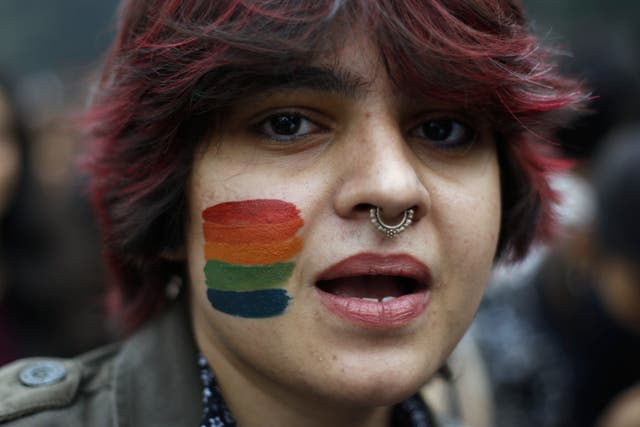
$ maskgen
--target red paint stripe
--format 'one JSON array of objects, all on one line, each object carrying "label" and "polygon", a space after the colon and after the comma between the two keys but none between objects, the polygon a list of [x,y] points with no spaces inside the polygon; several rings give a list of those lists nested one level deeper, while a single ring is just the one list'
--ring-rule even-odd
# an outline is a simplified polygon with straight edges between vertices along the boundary
[{"label": "red paint stripe", "polygon": [[265,243],[289,239],[294,236],[303,223],[302,219],[298,218],[289,221],[271,224],[257,224],[237,226],[233,226],[221,225],[208,222],[204,222],[203,227],[205,239],[208,242],[239,243]]},{"label": "red paint stripe", "polygon": [[298,219],[300,218],[298,209],[291,203],[280,200],[272,199],[258,199],[223,203],[205,209],[202,214],[203,219],[207,222],[220,225],[235,226],[265,224],[276,224]]}]

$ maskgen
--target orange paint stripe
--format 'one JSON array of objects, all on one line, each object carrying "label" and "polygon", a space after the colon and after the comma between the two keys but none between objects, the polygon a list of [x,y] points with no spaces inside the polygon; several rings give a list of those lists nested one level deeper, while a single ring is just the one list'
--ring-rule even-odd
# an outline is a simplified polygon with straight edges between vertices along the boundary
[{"label": "orange paint stripe", "polygon": [[298,218],[293,220],[276,224],[259,224],[240,226],[228,226],[206,222],[204,224],[204,234],[206,242],[235,243],[266,243],[278,241],[287,240],[294,236],[299,228],[303,225],[302,219]]},{"label": "orange paint stripe", "polygon": [[273,242],[267,243],[241,243],[235,244],[216,242],[207,242],[205,245],[205,256],[207,260],[211,259],[234,264],[249,265],[266,265],[289,260],[300,252],[302,247],[302,241],[299,237],[294,237],[286,241]]}]

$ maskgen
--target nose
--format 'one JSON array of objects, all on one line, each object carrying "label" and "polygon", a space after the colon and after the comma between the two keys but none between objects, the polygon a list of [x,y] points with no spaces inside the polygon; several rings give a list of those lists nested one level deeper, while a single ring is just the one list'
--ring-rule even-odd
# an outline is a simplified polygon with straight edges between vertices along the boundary
[{"label": "nose", "polygon": [[412,208],[414,224],[427,214],[430,203],[429,193],[421,175],[420,163],[404,140],[400,129],[392,125],[386,126],[372,126],[364,131],[360,128],[358,135],[354,135],[344,142],[345,151],[341,157],[342,170],[340,184],[334,198],[334,209],[340,217],[352,219],[369,217],[370,209],[379,208],[379,218],[387,224],[400,224],[407,210]]}]

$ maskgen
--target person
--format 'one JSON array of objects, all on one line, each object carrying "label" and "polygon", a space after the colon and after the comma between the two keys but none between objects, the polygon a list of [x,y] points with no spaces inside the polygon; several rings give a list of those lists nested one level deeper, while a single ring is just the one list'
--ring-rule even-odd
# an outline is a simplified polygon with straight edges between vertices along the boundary
[{"label": "person", "polygon": [[90,192],[104,231],[105,255],[114,282],[108,300],[130,334],[124,342],[69,360],[27,360],[0,370],[1,419],[8,425],[299,426],[434,426],[437,422],[417,391],[441,369],[474,316],[495,259],[522,257],[532,241],[552,231],[551,204],[553,197],[545,173],[557,163],[550,151],[538,148],[548,142],[554,129],[581,112],[588,96],[579,83],[559,75],[533,35],[518,1],[289,1],[130,0],[122,3],[116,37],[87,120],[92,147],[85,163],[92,174]]},{"label": "person", "polygon": [[[638,123],[627,123],[628,112],[622,111],[619,123],[613,123],[597,143],[592,157],[581,166],[581,177],[573,179],[578,183],[584,182],[584,191],[576,184],[568,188],[574,204],[565,206],[565,212],[581,215],[568,215],[563,237],[546,249],[535,266],[527,272],[507,275],[486,294],[475,318],[473,331],[487,364],[495,401],[495,427],[583,427],[623,425],[629,418],[638,424],[636,391],[640,370],[636,362],[640,357],[640,295],[638,266],[640,262],[640,230],[635,219],[640,209],[638,165],[640,161],[640,128]],[[593,107],[621,104],[625,100],[606,98]],[[601,118],[592,123],[598,128],[610,120]],[[628,90],[632,94],[637,88],[630,86]],[[594,136],[602,133],[597,129],[593,129]],[[598,89],[597,94],[612,92]]]},{"label": "person", "polygon": [[5,79],[0,76],[0,341],[2,345],[0,349],[0,364],[4,364],[18,357],[20,353],[20,346],[17,342],[16,333],[11,324],[11,313],[6,304],[7,284],[7,262],[5,258],[7,226],[11,221],[13,207],[17,198],[17,188],[24,180],[22,161],[26,154],[27,146],[26,133],[9,92],[9,85],[5,83]]},{"label": "person", "polygon": [[[110,337],[105,322],[100,298],[103,288],[99,250],[99,235],[85,197],[80,196],[80,185],[59,185],[57,189],[43,183],[38,171],[52,169],[52,161],[42,161],[41,151],[45,141],[29,123],[30,116],[19,107],[11,81],[0,74],[0,365],[18,358],[39,355],[68,357],[108,342]],[[53,150],[60,148],[60,144],[53,144]],[[68,163],[65,168],[74,170]]]},{"label": "person", "polygon": [[[609,348],[608,352],[596,352],[596,359],[583,364],[600,368],[591,370],[593,378],[581,371],[581,384],[595,382],[603,387],[600,393],[580,393],[581,402],[592,402],[600,411],[597,427],[620,427],[637,425],[640,419],[640,370],[634,365],[640,354],[640,228],[634,219],[640,210],[640,177],[637,169],[640,164],[640,123],[636,122],[631,125],[617,129],[609,136],[608,141],[596,160],[594,167],[597,215],[594,221],[591,239],[591,274],[593,278],[593,291],[606,320],[601,327],[601,342]],[[603,362],[613,368],[600,372]]]}]

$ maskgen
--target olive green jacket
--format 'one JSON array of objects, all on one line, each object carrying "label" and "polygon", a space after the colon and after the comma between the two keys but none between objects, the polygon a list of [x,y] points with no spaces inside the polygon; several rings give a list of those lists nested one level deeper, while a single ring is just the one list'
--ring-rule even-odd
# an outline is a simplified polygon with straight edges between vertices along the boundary
[{"label": "olive green jacket", "polygon": [[15,362],[0,369],[0,425],[4,427],[86,427],[127,427],[142,426],[165,427],[195,427],[202,421],[202,401],[196,349],[184,304],[176,302],[164,313],[122,344],[112,345],[73,359],[28,359]]},{"label": "olive green jacket", "polygon": [[[136,427],[140,426],[161,427],[192,427],[200,425],[203,415],[200,374],[197,364],[197,350],[192,335],[185,305],[178,299],[165,312],[123,343],[111,345],[72,359],[35,358],[16,361],[0,369],[0,427]],[[456,422],[440,420],[437,424],[442,427],[464,427]]]}]

